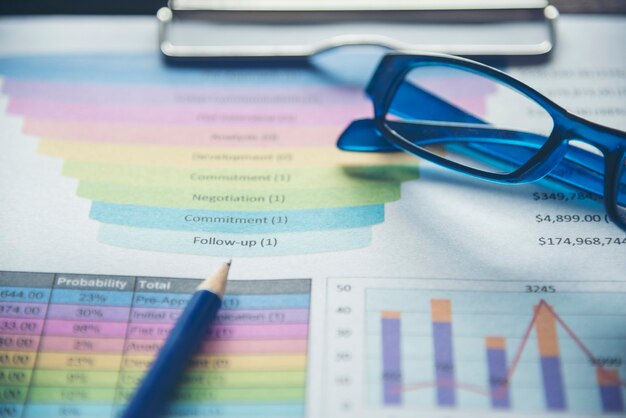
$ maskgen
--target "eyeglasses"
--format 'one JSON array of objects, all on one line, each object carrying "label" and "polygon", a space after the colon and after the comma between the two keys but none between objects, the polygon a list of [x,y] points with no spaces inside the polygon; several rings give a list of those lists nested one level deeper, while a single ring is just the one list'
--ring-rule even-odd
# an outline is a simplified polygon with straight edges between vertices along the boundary
[{"label": "eyeglasses", "polygon": [[374,105],[374,118],[354,121],[339,138],[338,145],[341,150],[367,152],[391,152],[401,150],[464,174],[499,183],[518,184],[532,182],[546,176],[583,191],[596,199],[603,198],[608,217],[626,232],[626,133],[588,121],[568,112],[525,84],[492,67],[459,57],[432,54],[410,55],[391,53],[382,59],[366,90]]}]

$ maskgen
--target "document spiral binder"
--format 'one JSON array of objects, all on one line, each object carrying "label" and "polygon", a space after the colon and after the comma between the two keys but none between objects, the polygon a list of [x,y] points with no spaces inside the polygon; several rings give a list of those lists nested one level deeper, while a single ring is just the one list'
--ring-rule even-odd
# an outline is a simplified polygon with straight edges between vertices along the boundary
[{"label": "document spiral binder", "polygon": [[156,12],[159,23],[159,48],[167,59],[273,59],[303,58],[334,48],[351,45],[374,45],[394,50],[438,52],[469,56],[546,56],[555,46],[555,22],[558,17],[558,10],[545,0],[444,0],[384,1],[376,2],[356,0],[331,1],[251,0],[170,0],[167,6]]}]

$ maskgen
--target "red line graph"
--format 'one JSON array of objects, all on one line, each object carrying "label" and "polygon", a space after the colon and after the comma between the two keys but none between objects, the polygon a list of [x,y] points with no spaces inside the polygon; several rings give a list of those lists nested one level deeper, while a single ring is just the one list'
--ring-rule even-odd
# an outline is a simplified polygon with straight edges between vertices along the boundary
[{"label": "red line graph", "polygon": [[435,387],[452,387],[486,396],[491,396],[497,399],[503,398],[506,394],[510,381],[516,370],[528,341],[533,328],[537,320],[539,312],[543,309],[547,310],[575,343],[583,352],[591,363],[595,365],[598,373],[604,377],[607,381],[611,381],[616,385],[626,387],[626,381],[615,381],[614,377],[609,370],[600,365],[598,360],[578,336],[572,330],[567,324],[552,308],[546,301],[542,299],[537,306],[530,321],[525,330],[523,336],[519,345],[507,370],[506,377],[500,385],[495,389],[488,389],[481,386],[461,383],[451,380],[438,380],[399,385],[396,392],[406,392]]}]

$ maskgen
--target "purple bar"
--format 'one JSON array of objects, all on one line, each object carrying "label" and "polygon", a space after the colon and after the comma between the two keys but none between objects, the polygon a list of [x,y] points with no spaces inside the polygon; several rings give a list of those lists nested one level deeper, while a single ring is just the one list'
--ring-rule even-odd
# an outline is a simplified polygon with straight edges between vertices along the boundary
[{"label": "purple bar", "polygon": [[565,410],[566,408],[565,395],[563,385],[563,379],[561,369],[560,357],[556,356],[541,356],[541,366],[544,386],[546,405],[549,410]]},{"label": "purple bar", "polygon": [[308,324],[309,313],[309,309],[268,309],[242,310],[223,310],[218,313],[216,318],[213,324],[222,324],[226,325],[235,324],[292,324],[296,323],[303,324]]},{"label": "purple bar", "polygon": [[129,317],[130,307],[101,306],[53,304],[49,306],[47,319],[82,320],[95,322],[110,321],[127,323]]},{"label": "purple bar", "polygon": [[609,413],[625,412],[624,405],[621,387],[616,385],[607,386],[599,385],[602,404],[603,412]]},{"label": "purple bar", "polygon": [[382,339],[383,373],[382,377],[383,381],[383,396],[385,405],[398,405],[402,403],[402,397],[401,386],[402,382],[401,365],[401,352],[400,345],[401,341],[400,330],[400,318],[387,318],[382,316]]},{"label": "purple bar", "polygon": [[439,406],[454,406],[456,402],[453,354],[452,337],[452,326],[451,322],[441,322],[433,321],[433,332],[435,363],[435,373],[437,384],[437,401]]},{"label": "purple bar", "polygon": [[47,304],[31,303],[7,302],[0,302],[0,317],[10,317],[33,318],[44,318],[46,313]]},{"label": "purple bar", "polygon": [[[295,323],[308,324],[308,309],[276,309],[272,310],[264,309],[259,309],[255,310],[223,310],[219,312],[213,324],[252,324]],[[130,317],[130,321],[134,323],[157,323],[162,324],[175,323],[182,312],[182,309],[133,308]]]},{"label": "purple bar", "polygon": [[622,395],[622,384],[618,369],[609,369],[599,366],[596,369],[596,377],[598,382],[603,412],[610,413],[615,413],[624,412],[624,403]]},{"label": "purple bar", "polygon": [[506,409],[510,408],[510,404],[509,391],[507,379],[506,351],[502,349],[497,349],[489,348],[487,351],[487,359],[489,375],[489,382],[491,393],[491,403],[493,408],[500,409]]},{"label": "purple bar", "polygon": [[130,314],[130,323],[149,323],[170,324],[174,324],[178,319],[183,309],[171,309],[165,308],[161,309],[157,308],[142,308],[134,307]]}]

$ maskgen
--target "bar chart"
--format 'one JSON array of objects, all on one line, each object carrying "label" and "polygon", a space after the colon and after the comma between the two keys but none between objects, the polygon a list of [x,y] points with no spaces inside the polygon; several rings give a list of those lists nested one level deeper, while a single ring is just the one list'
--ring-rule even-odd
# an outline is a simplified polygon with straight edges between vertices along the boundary
[{"label": "bar chart", "polygon": [[329,345],[329,409],[338,416],[378,416],[387,412],[402,417],[423,411],[442,416],[453,411],[466,411],[488,416],[500,416],[503,412],[522,415],[540,413],[549,416],[598,416],[625,413],[626,381],[625,377],[626,333],[622,325],[626,316],[626,285],[615,282],[569,282],[543,283],[523,282],[386,279],[335,279],[328,285],[330,335],[334,336]]},{"label": "bar chart", "polygon": [[[0,272],[0,416],[9,418],[72,417],[111,418],[118,416],[154,358],[199,281],[194,279]],[[310,291],[310,279],[288,279],[284,280],[231,281],[221,310],[198,354],[193,358],[172,404],[169,417],[268,417],[295,418],[304,416],[305,409]]]}]

